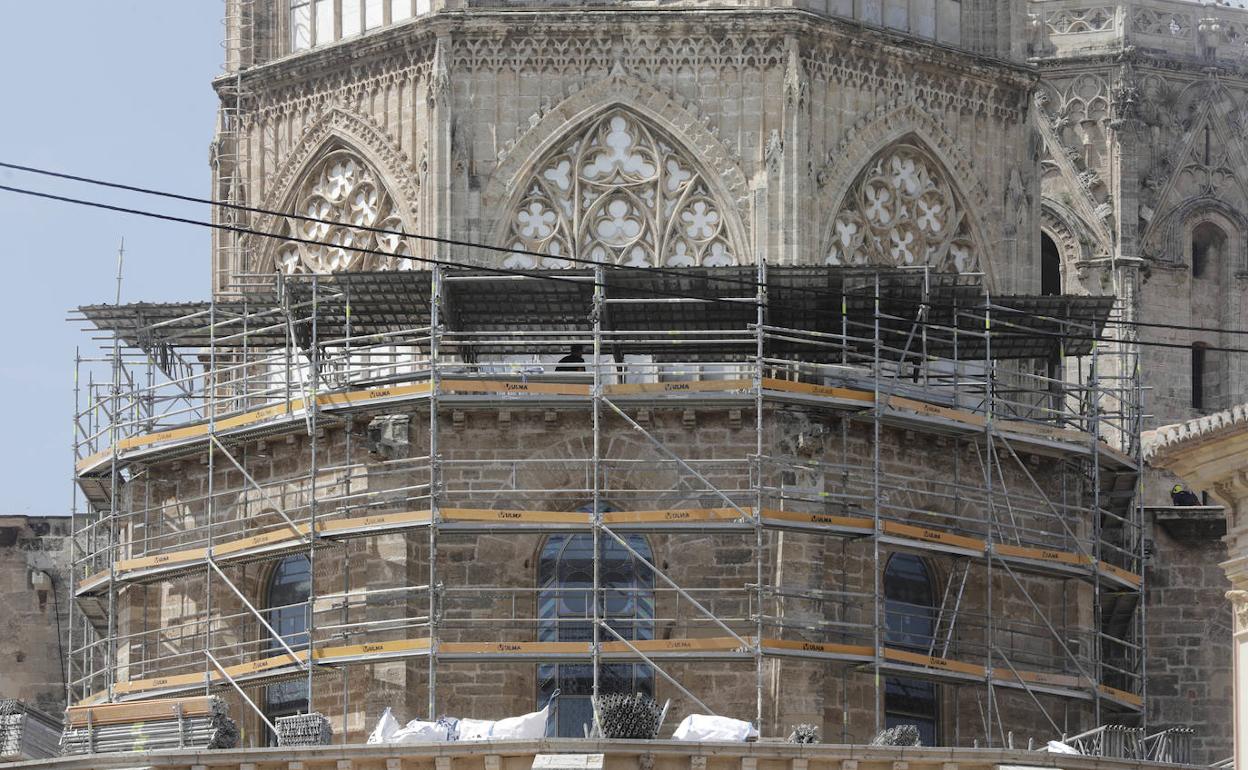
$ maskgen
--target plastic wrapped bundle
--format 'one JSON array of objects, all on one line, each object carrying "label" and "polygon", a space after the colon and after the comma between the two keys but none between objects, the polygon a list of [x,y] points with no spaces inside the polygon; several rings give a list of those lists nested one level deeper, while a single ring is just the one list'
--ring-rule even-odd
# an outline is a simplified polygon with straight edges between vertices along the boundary
[{"label": "plastic wrapped bundle", "polygon": [[15,761],[56,757],[59,753],[58,738],[61,731],[60,723],[55,719],[16,700],[0,700],[0,761]]},{"label": "plastic wrapped bundle", "polygon": [[880,731],[872,741],[870,745],[877,746],[921,746],[921,741],[917,726],[910,724],[903,724]]},{"label": "plastic wrapped bundle", "polygon": [[301,714],[276,718],[275,724],[279,746],[311,746],[330,745],[332,741],[332,730],[329,719],[320,713],[313,712],[306,714]]},{"label": "plastic wrapped bundle", "polygon": [[600,697],[596,704],[598,724],[603,737],[611,739],[655,739],[658,734],[662,712],[661,708],[655,700],[641,693],[633,695],[621,694],[612,694]]},{"label": "plastic wrapped bundle", "polygon": [[794,726],[791,733],[788,738],[788,743],[807,744],[819,743],[819,729],[816,725],[804,723]]}]

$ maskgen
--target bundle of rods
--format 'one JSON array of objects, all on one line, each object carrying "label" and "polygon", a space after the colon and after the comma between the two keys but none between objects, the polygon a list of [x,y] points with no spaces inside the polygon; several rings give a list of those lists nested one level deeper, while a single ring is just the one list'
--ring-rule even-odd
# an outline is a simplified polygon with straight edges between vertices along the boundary
[{"label": "bundle of rods", "polygon": [[57,720],[16,700],[0,700],[0,761],[15,761],[56,757],[59,753],[58,738],[62,727]]},{"label": "bundle of rods", "polygon": [[330,745],[332,741],[332,729],[328,718],[317,712],[276,718],[275,724],[279,746],[307,746]]},{"label": "bundle of rods", "polygon": [[654,699],[641,693],[633,695],[623,694],[609,694],[598,698],[596,705],[598,723],[603,737],[611,739],[656,739],[660,726],[662,710]]},{"label": "bundle of rods", "polygon": [[226,701],[214,696],[194,698],[71,707],[67,712],[67,724],[60,740],[62,755],[72,755],[185,748],[190,749],[222,749],[235,747],[238,740],[237,726],[229,717]]}]

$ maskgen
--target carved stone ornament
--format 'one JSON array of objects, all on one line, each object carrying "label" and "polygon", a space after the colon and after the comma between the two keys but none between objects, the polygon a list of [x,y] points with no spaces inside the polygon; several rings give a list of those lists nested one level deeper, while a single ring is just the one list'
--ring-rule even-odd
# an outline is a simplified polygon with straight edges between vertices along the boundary
[{"label": "carved stone ornament", "polygon": [[413,261],[362,252],[361,248],[398,256],[411,254],[410,242],[396,235],[374,233],[363,228],[403,231],[403,224],[392,196],[381,183],[375,171],[358,155],[346,149],[338,149],[327,153],[313,165],[303,179],[292,207],[294,213],[316,220],[284,218],[283,236],[302,240],[289,240],[279,245],[275,258],[278,269],[287,274],[337,272],[355,270],[409,269]]},{"label": "carved stone ornament", "polygon": [[971,272],[979,270],[979,258],[971,237],[966,211],[938,163],[917,146],[901,142],[888,148],[873,160],[852,187],[835,218],[833,240],[825,261],[832,265],[887,265],[892,266],[931,265],[943,271]]},{"label": "carved stone ornament", "polygon": [[523,187],[524,194],[508,215],[508,244],[517,251],[503,262],[512,269],[572,267],[567,257],[638,266],[723,266],[737,264],[741,250],[732,238],[724,220],[725,207],[716,199],[693,161],[657,129],[630,111],[615,107],[548,150]]},{"label": "carved stone ornament", "polygon": [[1226,598],[1232,602],[1233,608],[1236,618],[1236,625],[1237,629],[1248,629],[1248,591],[1240,590],[1232,590],[1225,593]]}]

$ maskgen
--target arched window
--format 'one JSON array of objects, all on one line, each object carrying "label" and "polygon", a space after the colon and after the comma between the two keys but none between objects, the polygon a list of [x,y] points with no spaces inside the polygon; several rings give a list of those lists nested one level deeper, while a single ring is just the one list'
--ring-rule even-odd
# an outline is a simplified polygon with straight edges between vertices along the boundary
[{"label": "arched window", "polygon": [[1193,278],[1217,277],[1216,269],[1226,251],[1226,236],[1222,229],[1210,222],[1203,222],[1195,227],[1192,231],[1191,246],[1191,269]]},{"label": "arched window", "polygon": [[[311,589],[311,572],[308,557],[294,554],[283,559],[274,570],[267,586],[264,603],[266,620],[288,646],[297,651],[307,647],[308,611],[307,603]],[[293,680],[268,686],[264,695],[264,710],[269,720],[308,711],[309,705],[306,678],[300,677]],[[270,637],[266,648],[269,655],[285,651],[278,639]],[[269,736],[269,744],[275,744],[275,736]]]},{"label": "arched window", "polygon": [[[912,554],[898,553],[891,556],[886,564],[883,583],[885,602],[885,642],[888,646],[926,653],[931,648],[935,629],[936,614],[932,576],[925,562]],[[884,696],[885,719],[887,728],[910,723],[918,728],[923,745],[937,746],[938,702],[936,685],[929,681],[898,677],[889,677],[885,679]]]},{"label": "arched window", "polygon": [[[591,594],[593,583],[593,540],[590,534],[551,535],[543,547],[539,563],[539,641],[589,641],[593,639]],[[648,640],[654,637],[654,574],[627,549],[610,537],[600,539],[599,583],[602,589],[598,613],[618,635],[630,640]],[[562,737],[583,737],[583,727],[592,723],[592,665],[563,663],[539,665],[539,704],[544,704],[556,688],[562,691],[555,708],[555,735]],[[617,692],[653,694],[653,673],[647,665],[629,664],[601,665],[599,676],[601,694]],[[650,549],[645,537],[630,535],[625,539],[631,549],[653,563]],[[601,636],[606,642],[615,640],[604,630]]]},{"label": "arched window", "polygon": [[1198,342],[1192,345],[1191,352],[1191,408],[1201,410],[1210,408],[1210,400],[1208,390],[1210,378],[1208,377],[1210,362],[1206,344]]},{"label": "arched window", "polygon": [[1060,252],[1054,240],[1045,233],[1041,233],[1041,294],[1045,296],[1058,295],[1062,293],[1062,269]]}]

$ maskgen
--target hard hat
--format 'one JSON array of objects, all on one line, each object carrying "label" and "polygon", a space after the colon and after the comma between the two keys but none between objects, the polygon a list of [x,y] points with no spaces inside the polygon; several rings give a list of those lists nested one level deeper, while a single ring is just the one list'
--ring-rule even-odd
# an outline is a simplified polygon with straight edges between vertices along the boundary
[{"label": "hard hat", "polygon": [[1184,487],[1180,484],[1175,484],[1172,489],[1170,493],[1177,493],[1183,491]]}]

